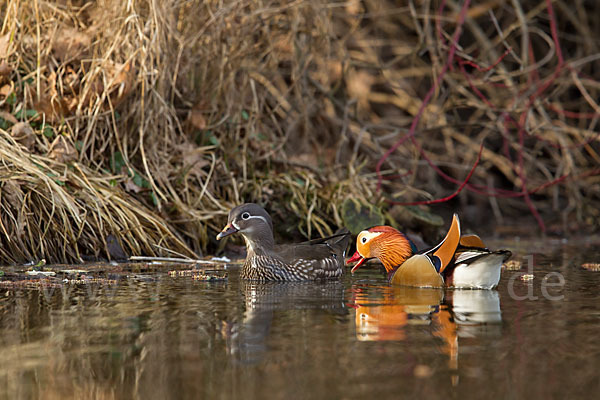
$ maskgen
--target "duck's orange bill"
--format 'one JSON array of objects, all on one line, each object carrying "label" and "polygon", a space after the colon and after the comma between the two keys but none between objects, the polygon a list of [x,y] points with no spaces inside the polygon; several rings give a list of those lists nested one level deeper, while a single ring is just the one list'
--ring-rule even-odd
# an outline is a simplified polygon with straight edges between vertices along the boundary
[{"label": "duck's orange bill", "polygon": [[354,273],[356,269],[358,269],[366,260],[366,259],[362,257],[358,251],[356,251],[353,256],[349,259],[347,260],[346,264],[350,264],[352,262],[358,261],[356,265],[352,267],[351,272],[352,273]]},{"label": "duck's orange bill", "polygon": [[228,223],[223,229],[216,237],[217,240],[219,240],[225,237],[234,233],[238,232],[238,228],[237,230],[231,223]]}]

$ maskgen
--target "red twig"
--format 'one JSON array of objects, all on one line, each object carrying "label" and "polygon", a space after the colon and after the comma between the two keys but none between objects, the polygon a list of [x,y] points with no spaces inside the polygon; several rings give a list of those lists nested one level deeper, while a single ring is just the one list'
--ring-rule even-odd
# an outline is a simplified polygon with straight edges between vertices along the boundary
[{"label": "red twig", "polygon": [[[545,232],[545,225],[530,195],[570,179],[576,179],[586,176],[600,174],[600,168],[575,176],[566,174],[542,184],[531,190],[527,188],[528,176],[524,159],[525,137],[533,137],[558,149],[580,147],[596,139],[600,132],[580,143],[568,146],[562,146],[538,135],[528,132],[526,126],[528,115],[538,99],[553,86],[561,73],[566,68],[573,71],[572,67],[565,63],[560,44],[556,19],[551,0],[546,0],[550,29],[558,62],[550,76],[540,77],[539,71],[532,69],[528,77],[528,85],[516,96],[515,101],[519,101],[525,97],[527,103],[518,107],[521,111],[518,118],[511,116],[507,110],[500,115],[503,121],[504,127],[501,131],[504,142],[505,158],[512,163],[513,170],[520,180],[520,190],[507,190],[468,183],[482,155],[483,143],[476,161],[465,180],[461,182],[445,173],[429,158],[415,136],[416,129],[437,88],[439,88],[447,71],[452,68],[454,61],[458,63],[460,70],[472,92],[484,103],[493,110],[499,110],[473,82],[472,75],[465,68],[466,64],[481,72],[487,72],[493,69],[510,53],[511,49],[507,49],[493,64],[485,68],[471,60],[463,59],[456,55],[457,46],[470,2],[466,0],[461,8],[451,43],[447,43],[442,33],[441,16],[445,8],[445,0],[441,0],[436,23],[437,34],[441,44],[447,44],[449,48],[446,61],[427,93],[414,117],[407,133],[389,148],[377,163],[376,170],[378,179],[377,190],[381,190],[382,179],[381,168],[388,157],[409,139],[418,150],[420,155],[437,174],[446,181],[461,185],[453,194],[440,199],[412,202],[404,202],[388,201],[393,204],[408,205],[436,204],[448,201],[455,197],[464,189],[486,196],[514,198],[522,197],[541,229]],[[550,109],[569,118],[582,119],[590,119],[598,117],[598,113],[579,113],[560,109],[549,103],[543,103]],[[511,135],[517,134],[518,146],[514,152],[514,162],[510,147]],[[532,43],[528,42],[529,60],[535,65],[535,59]]]},{"label": "red twig", "polygon": [[564,59],[563,57],[559,39],[558,36],[558,32],[556,23],[556,19],[553,8],[552,4],[552,0],[546,0],[547,7],[549,18],[552,37],[555,45],[558,62],[559,63],[557,69],[561,69],[564,63]]},{"label": "red twig", "polygon": [[422,201],[410,202],[401,202],[389,201],[390,203],[395,204],[407,206],[410,205],[424,205],[435,204],[445,202],[450,200],[455,197],[464,189],[474,172],[480,161],[483,149],[483,143],[482,143],[479,151],[478,156],[473,166],[465,179],[454,193],[446,197],[439,199]]},{"label": "red twig", "polygon": [[547,106],[550,110],[554,111],[555,113],[563,115],[568,118],[579,119],[592,119],[598,117],[600,117],[600,113],[587,113],[575,112],[567,110],[557,107],[550,103],[548,103]]},{"label": "red twig", "polygon": [[[443,78],[453,61],[458,41],[462,32],[462,28],[470,2],[470,0],[465,0],[460,12],[456,27],[445,64],[435,80],[434,84],[427,93],[419,109],[412,122],[408,133],[385,152],[376,165],[376,172],[378,180],[377,187],[377,191],[380,191],[382,182],[381,167],[387,158],[407,139],[414,136],[418,124],[427,105],[428,105],[435,90],[441,83]],[[446,1],[442,1],[439,12],[440,16]]]}]

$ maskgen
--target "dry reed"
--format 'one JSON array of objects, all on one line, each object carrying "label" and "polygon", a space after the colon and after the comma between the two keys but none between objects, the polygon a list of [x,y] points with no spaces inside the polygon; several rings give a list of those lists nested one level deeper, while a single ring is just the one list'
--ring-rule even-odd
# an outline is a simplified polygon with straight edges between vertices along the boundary
[{"label": "dry reed", "polygon": [[[347,198],[375,204],[386,213],[394,203],[429,203],[434,199],[449,200],[453,192],[463,207],[476,203],[485,215],[493,212],[498,222],[526,213],[535,216],[542,230],[561,221],[564,229],[598,229],[600,187],[597,122],[600,115],[598,73],[600,28],[593,19],[600,9],[594,2],[538,1],[436,2],[411,0],[401,7],[390,1],[305,2],[243,1],[30,1],[6,0],[0,7],[0,207],[0,262],[21,262],[43,258],[56,263],[108,256],[107,235],[116,235],[128,254],[197,256],[208,249],[215,250],[214,233],[222,226],[229,207],[248,200],[267,204],[282,233],[297,227],[306,236],[325,235],[344,222],[341,207]],[[462,184],[483,145],[480,161],[469,181]]]}]

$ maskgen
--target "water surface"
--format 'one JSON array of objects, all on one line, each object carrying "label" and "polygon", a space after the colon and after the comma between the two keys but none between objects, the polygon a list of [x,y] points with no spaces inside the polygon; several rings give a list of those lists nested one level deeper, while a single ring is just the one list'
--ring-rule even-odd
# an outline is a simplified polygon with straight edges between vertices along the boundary
[{"label": "water surface", "polygon": [[[200,282],[167,274],[168,267],[145,273],[122,273],[109,276],[117,282],[22,289],[2,288],[0,303],[0,398],[124,398],[159,399],[176,398],[313,399],[393,398],[415,396],[430,398],[527,398],[531,397],[572,398],[595,397],[600,389],[598,370],[600,359],[600,273],[581,269],[582,262],[600,262],[600,253],[592,246],[573,247],[555,244],[538,247],[513,244],[516,259],[525,261],[522,271],[504,271],[498,291],[445,291],[388,287],[377,269],[364,269],[340,282],[315,283],[249,284],[239,280],[236,271],[230,271],[227,282]],[[524,281],[519,278],[527,270],[527,254],[532,255],[534,280]]]}]

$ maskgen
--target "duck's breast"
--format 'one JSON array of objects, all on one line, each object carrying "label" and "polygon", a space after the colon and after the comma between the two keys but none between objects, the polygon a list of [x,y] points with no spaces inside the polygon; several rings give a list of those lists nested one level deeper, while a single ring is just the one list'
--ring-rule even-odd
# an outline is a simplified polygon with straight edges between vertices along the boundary
[{"label": "duck's breast", "polygon": [[443,287],[444,283],[443,279],[435,268],[430,258],[425,255],[414,255],[404,262],[395,272],[390,282],[395,285],[399,285],[419,287]]}]

